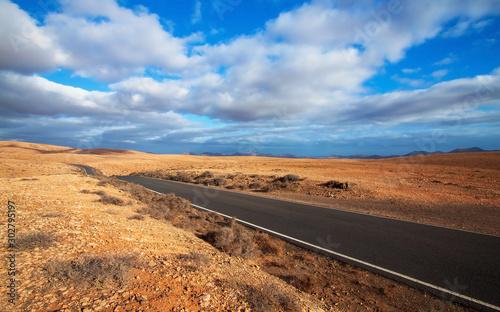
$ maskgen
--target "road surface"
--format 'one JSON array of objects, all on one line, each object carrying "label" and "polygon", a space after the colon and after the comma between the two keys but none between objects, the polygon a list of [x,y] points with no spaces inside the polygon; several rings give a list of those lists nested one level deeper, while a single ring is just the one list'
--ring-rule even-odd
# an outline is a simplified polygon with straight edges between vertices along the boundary
[{"label": "road surface", "polygon": [[77,164],[71,164],[71,165],[79,167],[84,169],[86,174],[89,175],[96,175],[96,174],[93,168],[92,168],[88,166]]},{"label": "road surface", "polygon": [[149,178],[128,176],[119,176],[121,180],[139,184],[151,190],[163,193],[173,193],[190,201],[194,204],[250,223],[295,239],[301,244],[309,248],[328,253],[334,258],[354,264],[432,292],[442,297],[475,306],[489,307],[486,310],[500,310],[500,237],[415,223],[316,206],[209,188],[195,185]]}]

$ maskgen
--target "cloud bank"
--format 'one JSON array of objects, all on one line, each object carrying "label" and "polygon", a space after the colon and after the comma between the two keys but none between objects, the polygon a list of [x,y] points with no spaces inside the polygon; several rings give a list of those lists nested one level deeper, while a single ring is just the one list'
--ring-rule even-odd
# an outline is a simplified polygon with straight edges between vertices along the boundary
[{"label": "cloud bank", "polygon": [[[148,142],[160,144],[203,144],[215,146],[264,149],[281,143],[313,145],[319,142],[339,143],[371,134],[383,139],[388,137],[387,132],[404,137],[402,127],[417,129],[449,128],[452,122],[461,119],[461,125],[490,125],[498,128],[500,96],[499,69],[481,75],[438,82],[450,75],[448,69],[434,69],[429,87],[409,90],[393,90],[373,95],[365,83],[376,76],[384,66],[404,60],[409,49],[436,37],[456,37],[479,32],[492,22],[490,16],[500,14],[500,1],[367,1],[355,6],[342,1],[312,1],[280,14],[253,34],[237,36],[215,44],[205,43],[203,33],[195,32],[180,38],[164,27],[159,16],[142,7],[132,9],[121,6],[113,0],[85,0],[63,1],[59,10],[45,14],[39,22],[9,0],[0,0],[0,108],[3,122],[2,139],[11,139],[58,135],[73,145],[98,132],[108,144]],[[49,81],[43,74],[68,68],[74,75],[107,84],[110,91],[93,91]],[[201,23],[201,2],[197,2],[191,23]],[[450,56],[435,63],[448,66],[454,60]],[[422,87],[426,81],[406,80],[415,87]],[[422,69],[404,68],[403,74],[414,74]]]}]

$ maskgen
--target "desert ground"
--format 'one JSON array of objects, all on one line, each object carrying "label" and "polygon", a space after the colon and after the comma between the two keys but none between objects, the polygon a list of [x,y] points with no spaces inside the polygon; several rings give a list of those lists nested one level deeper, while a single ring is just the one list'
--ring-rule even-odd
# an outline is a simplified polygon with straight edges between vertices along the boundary
[{"label": "desert ground", "polygon": [[[317,204],[330,207],[496,235],[500,235],[500,152],[407,157],[378,160],[292,159],[250,157],[207,157],[180,155],[155,155],[137,152],[105,149],[79,150],[63,147],[15,142],[0,142],[0,189],[6,212],[8,200],[16,204],[16,304],[6,306],[9,311],[99,310],[103,311],[140,310],[189,311],[260,311],[275,310],[310,311],[462,311],[469,309],[448,302],[446,297],[436,297],[354,267],[320,256],[258,233],[252,234],[259,242],[252,257],[233,255],[225,250],[202,239],[196,229],[185,228],[176,220],[164,221],[146,213],[149,199],[134,188],[108,180],[108,176],[133,174],[170,177],[188,177],[194,183],[211,183],[207,179],[200,181],[193,178],[205,175],[222,182],[216,187]],[[68,164],[84,164],[95,168],[102,176],[97,178],[86,176],[81,169]],[[331,180],[350,183],[347,189],[333,188],[324,184]],[[299,178],[286,184],[276,184],[277,179],[293,174]],[[0,274],[7,279],[7,266],[3,265]],[[7,246],[7,234],[1,237],[2,246]],[[13,251],[2,247],[3,258]],[[97,276],[89,275],[90,269],[102,272]],[[0,300],[7,302],[7,294],[3,291]],[[1,225],[7,228],[7,217],[3,217]]]}]

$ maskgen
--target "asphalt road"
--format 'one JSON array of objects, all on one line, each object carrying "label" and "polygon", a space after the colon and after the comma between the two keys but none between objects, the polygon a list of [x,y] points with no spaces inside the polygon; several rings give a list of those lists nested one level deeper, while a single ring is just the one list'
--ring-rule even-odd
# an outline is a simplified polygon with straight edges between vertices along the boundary
[{"label": "asphalt road", "polygon": [[88,166],[77,164],[71,164],[71,165],[79,167],[84,169],[86,174],[89,175],[96,175],[96,174],[93,168],[92,168]]},{"label": "asphalt road", "polygon": [[173,193],[190,201],[194,204],[210,209],[297,239],[333,252],[332,257],[355,264],[418,287],[426,289],[447,299],[471,302],[470,298],[492,305],[489,309],[496,310],[500,305],[500,237],[421,224],[321,207],[208,188],[201,186],[141,177],[121,176],[121,180],[132,182],[161,193]]}]

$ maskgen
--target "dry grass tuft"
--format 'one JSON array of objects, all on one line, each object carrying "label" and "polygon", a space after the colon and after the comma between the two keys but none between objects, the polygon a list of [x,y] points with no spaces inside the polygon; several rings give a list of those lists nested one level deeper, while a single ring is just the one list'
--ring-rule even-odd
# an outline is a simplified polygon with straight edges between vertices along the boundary
[{"label": "dry grass tuft", "polygon": [[115,209],[111,208],[112,209],[107,209],[106,212],[112,215],[118,215],[119,213],[119,211]]},{"label": "dry grass tuft", "polygon": [[53,212],[49,213],[41,215],[41,217],[50,218],[54,218],[63,217],[64,215],[63,213],[57,212]]},{"label": "dry grass tuft", "polygon": [[44,268],[45,273],[49,281],[52,286],[65,285],[73,285],[77,287],[100,287],[108,285],[123,285],[129,278],[129,269],[141,267],[141,263],[136,255],[132,254],[116,254],[114,255],[86,255],[74,260],[58,260],[49,262]]},{"label": "dry grass tuft", "polygon": [[133,220],[143,220],[146,218],[142,215],[140,214],[137,214],[130,216],[126,219]]},{"label": "dry grass tuft", "polygon": [[270,283],[266,283],[262,288],[257,288],[253,286],[247,286],[245,290],[245,298],[247,302],[251,305],[252,311],[264,312],[271,311],[300,311],[300,308],[296,304],[293,297],[289,294],[282,290],[274,284]]},{"label": "dry grass tuft", "polygon": [[181,260],[183,267],[190,271],[197,271],[204,267],[208,267],[209,266],[211,261],[210,257],[206,254],[197,252],[192,252],[188,254],[182,254],[178,256],[178,259]]},{"label": "dry grass tuft", "polygon": [[42,248],[47,248],[51,246],[56,240],[57,242],[57,237],[54,233],[50,232],[42,231],[35,231],[27,233],[23,234],[20,234],[16,240],[16,245],[19,250],[27,250],[37,248],[37,247]]},{"label": "dry grass tuft", "polygon": [[121,199],[113,196],[112,196],[105,194],[106,195],[101,195],[101,198],[97,201],[99,201],[105,204],[110,204],[118,206],[124,206],[128,204]]},{"label": "dry grass tuft", "polygon": [[291,272],[290,273],[292,274],[288,274],[280,276],[279,277],[288,284],[302,291],[309,293],[314,288],[315,284],[315,282],[314,277],[304,274],[298,274]]},{"label": "dry grass tuft", "polygon": [[[106,204],[111,204],[119,206],[131,205],[131,202],[126,202],[119,198],[114,196],[108,195],[103,191],[101,190],[92,192],[88,190],[85,189],[81,191],[81,193],[88,194],[95,194],[101,196],[99,197],[101,198],[96,201]],[[110,182],[105,182],[108,183]]]}]

